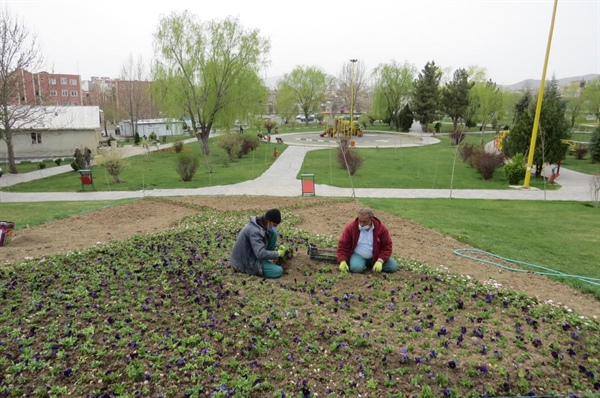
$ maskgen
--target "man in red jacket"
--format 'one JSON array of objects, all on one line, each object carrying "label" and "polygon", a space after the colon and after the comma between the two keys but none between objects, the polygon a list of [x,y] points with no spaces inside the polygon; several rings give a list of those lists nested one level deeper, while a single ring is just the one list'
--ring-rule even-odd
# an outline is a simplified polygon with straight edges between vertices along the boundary
[{"label": "man in red jacket", "polygon": [[368,208],[363,208],[359,210],[357,218],[347,224],[343,231],[338,243],[337,254],[337,259],[340,271],[345,272],[350,271],[359,273],[365,271],[367,267],[372,267],[374,272],[395,272],[398,268],[397,262],[391,257],[392,253],[392,241],[388,229],[379,219],[375,217],[372,209]]}]

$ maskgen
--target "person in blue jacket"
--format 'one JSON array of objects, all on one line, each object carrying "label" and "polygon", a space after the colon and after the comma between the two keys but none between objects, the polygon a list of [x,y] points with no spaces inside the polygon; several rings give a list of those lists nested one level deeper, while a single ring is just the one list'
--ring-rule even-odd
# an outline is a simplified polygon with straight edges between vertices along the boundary
[{"label": "person in blue jacket", "polygon": [[283,272],[283,268],[270,260],[276,260],[285,254],[286,249],[282,244],[276,249],[277,243],[277,227],[281,221],[281,214],[279,209],[274,208],[269,210],[262,216],[251,216],[249,222],[242,229],[239,233],[231,254],[230,263],[235,270],[252,275],[261,276],[267,278],[279,278]]}]

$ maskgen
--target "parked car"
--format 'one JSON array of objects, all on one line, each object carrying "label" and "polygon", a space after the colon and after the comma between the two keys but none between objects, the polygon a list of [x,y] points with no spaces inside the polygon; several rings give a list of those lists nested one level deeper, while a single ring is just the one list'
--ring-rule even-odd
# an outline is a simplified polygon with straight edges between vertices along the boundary
[{"label": "parked car", "polygon": [[[307,119],[306,118],[304,114],[300,114],[296,116],[296,120],[303,122]],[[310,114],[308,117],[308,122],[311,122],[315,120],[315,118],[314,114]]]}]

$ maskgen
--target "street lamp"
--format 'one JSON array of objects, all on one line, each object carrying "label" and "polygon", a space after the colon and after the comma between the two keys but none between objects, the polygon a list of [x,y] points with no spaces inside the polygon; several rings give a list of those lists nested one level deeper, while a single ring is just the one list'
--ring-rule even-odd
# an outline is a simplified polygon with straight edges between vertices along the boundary
[{"label": "street lamp", "polygon": [[351,93],[350,114],[350,133],[352,136],[354,129],[354,121],[353,117],[354,107],[354,68],[355,64],[357,61],[357,59],[349,59],[352,64],[351,85]]}]

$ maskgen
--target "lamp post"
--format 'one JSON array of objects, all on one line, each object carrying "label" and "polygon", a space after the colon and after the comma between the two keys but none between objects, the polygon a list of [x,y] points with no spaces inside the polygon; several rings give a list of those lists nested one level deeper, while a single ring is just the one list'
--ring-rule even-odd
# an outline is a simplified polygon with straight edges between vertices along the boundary
[{"label": "lamp post", "polygon": [[350,113],[350,133],[352,136],[354,129],[354,121],[353,117],[354,107],[354,68],[355,64],[357,61],[357,59],[349,59],[352,64],[351,85],[351,92]]}]

